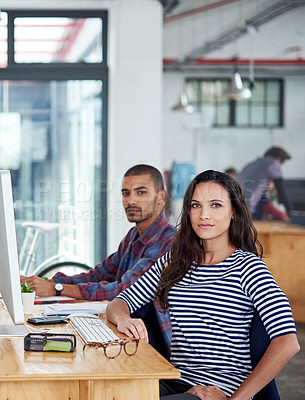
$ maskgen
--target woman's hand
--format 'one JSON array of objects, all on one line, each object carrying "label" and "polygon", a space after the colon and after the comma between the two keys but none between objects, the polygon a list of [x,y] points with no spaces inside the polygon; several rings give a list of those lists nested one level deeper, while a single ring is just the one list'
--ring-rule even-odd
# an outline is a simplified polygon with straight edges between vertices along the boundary
[{"label": "woman's hand", "polygon": [[117,321],[117,327],[118,331],[123,333],[130,337],[133,337],[143,339],[147,341],[148,343],[148,335],[147,330],[144,323],[141,319],[137,319],[128,317],[125,317]]},{"label": "woman's hand", "polygon": [[106,309],[106,315],[108,320],[116,325],[119,332],[123,333],[129,337],[133,337],[146,340],[148,343],[148,333],[146,328],[144,322],[140,319],[131,318],[129,309],[126,303],[122,300],[114,298],[108,305]]},{"label": "woman's hand", "polygon": [[226,394],[217,386],[208,386],[198,385],[189,389],[186,393],[189,393],[198,397],[203,400],[221,400],[226,398]]}]

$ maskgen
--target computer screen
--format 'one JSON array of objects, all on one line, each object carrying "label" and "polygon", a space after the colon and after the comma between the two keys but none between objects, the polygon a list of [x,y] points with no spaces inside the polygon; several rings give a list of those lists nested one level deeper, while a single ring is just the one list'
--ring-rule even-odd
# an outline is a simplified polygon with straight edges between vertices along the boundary
[{"label": "computer screen", "polygon": [[12,188],[10,172],[5,170],[0,170],[0,292],[10,316],[15,325],[0,325],[0,334],[17,334],[22,331],[24,320],[24,316],[21,292],[19,264],[18,255],[14,213],[12,192]]}]

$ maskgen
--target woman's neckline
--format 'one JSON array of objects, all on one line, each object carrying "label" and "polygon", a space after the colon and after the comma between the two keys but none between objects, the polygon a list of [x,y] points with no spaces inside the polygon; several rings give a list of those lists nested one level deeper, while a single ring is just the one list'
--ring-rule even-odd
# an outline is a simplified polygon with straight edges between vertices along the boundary
[{"label": "woman's neckline", "polygon": [[235,248],[235,249],[228,254],[225,258],[221,258],[221,260],[216,260],[216,262],[208,263],[200,263],[200,265],[210,266],[217,265],[218,265],[226,261],[235,254],[235,252],[239,250]]}]

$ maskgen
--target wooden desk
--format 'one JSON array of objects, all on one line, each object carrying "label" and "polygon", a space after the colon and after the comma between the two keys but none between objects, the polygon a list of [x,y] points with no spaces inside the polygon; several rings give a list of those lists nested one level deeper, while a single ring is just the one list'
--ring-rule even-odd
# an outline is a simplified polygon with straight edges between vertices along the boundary
[{"label": "wooden desk", "polygon": [[255,221],[255,226],[258,231],[258,238],[263,245],[265,258],[264,260],[277,282],[288,297],[293,313],[295,320],[301,322],[305,322],[305,226],[289,224],[279,222],[259,221]]},{"label": "wooden desk", "polygon": [[[0,337],[0,399],[13,400],[119,400],[134,400],[138,399],[153,400],[159,399],[159,379],[176,379],[180,377],[180,373],[150,346],[145,341],[140,341],[138,352],[130,357],[122,353],[117,359],[107,359],[104,355],[102,350],[88,349],[83,352],[82,340],[78,339],[76,351],[72,353],[42,352],[24,352],[23,337],[6,338]],[[54,333],[65,332],[71,333],[72,329],[69,325],[53,325],[49,331]],[[0,303],[0,323],[9,324],[10,319],[7,313],[2,309],[4,304]],[[40,316],[43,310],[43,305],[35,306],[33,315]],[[31,326],[31,332],[37,332],[37,328]],[[113,325],[109,324],[114,330],[118,334]],[[39,327],[40,332],[46,328]]]}]

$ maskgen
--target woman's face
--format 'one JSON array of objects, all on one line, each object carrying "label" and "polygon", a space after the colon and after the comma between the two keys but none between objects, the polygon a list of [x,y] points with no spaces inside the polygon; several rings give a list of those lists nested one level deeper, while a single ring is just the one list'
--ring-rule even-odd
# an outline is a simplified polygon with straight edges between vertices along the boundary
[{"label": "woman's face", "polygon": [[202,240],[221,239],[229,239],[229,228],[233,215],[233,210],[228,191],[219,184],[212,182],[202,182],[197,185],[192,196],[190,212],[190,219],[192,227],[195,232]]}]

